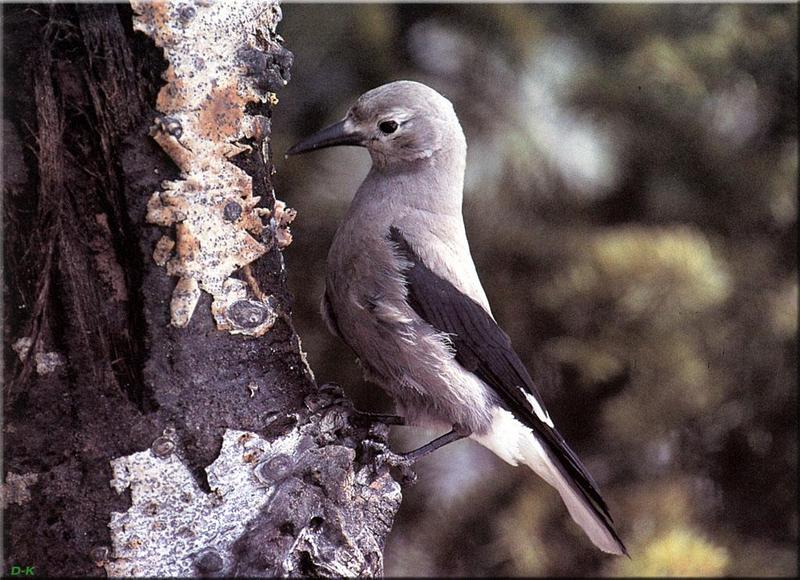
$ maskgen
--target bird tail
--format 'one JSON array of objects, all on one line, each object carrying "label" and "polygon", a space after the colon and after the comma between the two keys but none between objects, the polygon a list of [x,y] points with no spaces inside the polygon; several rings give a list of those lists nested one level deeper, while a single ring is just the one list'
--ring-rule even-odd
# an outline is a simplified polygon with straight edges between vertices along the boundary
[{"label": "bird tail", "polygon": [[[584,531],[590,539],[597,547],[605,552],[618,555],[627,555],[627,550],[613,527],[613,522],[605,504],[598,502],[593,496],[600,498],[593,481],[583,468],[579,477],[575,477],[559,458],[545,448],[534,434],[529,431],[521,437],[520,448],[521,462],[529,467],[558,491],[572,518]],[[573,458],[578,459],[569,451]]]},{"label": "bird tail", "polygon": [[613,528],[613,521],[596,485],[577,457],[553,428],[552,433],[555,445],[546,445],[527,427],[517,420],[507,410],[498,410],[495,415],[491,431],[483,435],[475,435],[471,437],[512,465],[525,464],[559,492],[571,516],[598,548],[608,553],[620,555],[628,555],[626,548]]}]

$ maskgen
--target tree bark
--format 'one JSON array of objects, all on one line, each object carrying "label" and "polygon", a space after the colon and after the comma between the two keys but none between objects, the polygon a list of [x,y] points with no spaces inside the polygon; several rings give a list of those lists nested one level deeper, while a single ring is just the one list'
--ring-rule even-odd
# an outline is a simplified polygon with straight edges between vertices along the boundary
[{"label": "tree bark", "polygon": [[[181,111],[170,117],[160,75],[170,81],[178,69],[148,37],[132,28],[134,13],[128,5],[4,5],[5,48],[4,135],[4,567],[34,567],[36,575],[349,575],[381,575],[383,570],[382,548],[400,501],[400,488],[385,470],[376,471],[361,441],[368,437],[385,440],[386,426],[376,425],[368,432],[350,425],[351,406],[336,387],[316,385],[291,322],[291,303],[281,249],[290,241],[283,207],[274,197],[268,135],[274,100],[241,97],[241,90],[270,95],[287,80],[291,58],[274,31],[280,8],[273,2],[262,5],[271,25],[257,30],[255,44],[233,57],[239,97],[227,100],[243,108],[241,122],[212,98],[195,112],[205,120],[195,127]],[[189,188],[210,192],[207,178],[193,180],[206,140],[226,148],[219,175],[246,176],[218,184],[224,192],[252,187],[250,194],[205,207],[179,197]],[[187,1],[144,16],[178,37],[206,16],[209,3]],[[233,271],[219,275],[219,260],[202,261],[217,238],[199,232],[194,211],[235,238],[234,258],[217,248]],[[213,73],[209,54],[193,54],[193,76]],[[244,133],[233,138],[224,131],[232,123]],[[219,134],[196,137],[203,127],[213,127]]]}]

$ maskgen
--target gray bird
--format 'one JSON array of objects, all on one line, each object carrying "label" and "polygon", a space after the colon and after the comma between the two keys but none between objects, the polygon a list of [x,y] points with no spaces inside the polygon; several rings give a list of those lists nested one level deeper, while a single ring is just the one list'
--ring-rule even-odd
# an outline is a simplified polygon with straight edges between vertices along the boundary
[{"label": "gray bird", "polygon": [[613,521],[593,479],[554,426],[535,385],[504,331],[496,324],[472,259],[461,212],[466,153],[466,140],[451,102],[434,90],[414,81],[398,81],[373,89],[360,97],[341,121],[292,146],[287,156],[337,145],[366,146],[373,163],[335,235],[327,260],[326,288],[322,301],[322,314],[331,332],[342,339],[358,356],[366,379],[381,386],[392,396],[406,424],[452,431],[404,457],[411,462],[447,443],[469,436],[515,467],[522,462],[558,490],[572,517],[601,550],[615,554],[628,554],[613,526]]}]

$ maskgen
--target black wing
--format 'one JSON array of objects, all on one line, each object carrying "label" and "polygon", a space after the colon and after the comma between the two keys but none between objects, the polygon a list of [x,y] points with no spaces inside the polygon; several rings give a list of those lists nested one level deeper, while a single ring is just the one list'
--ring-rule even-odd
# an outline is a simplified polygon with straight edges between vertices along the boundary
[{"label": "black wing", "polygon": [[436,329],[450,335],[455,351],[455,358],[464,368],[472,372],[493,389],[506,407],[521,422],[532,429],[577,487],[608,525],[615,538],[619,539],[610,525],[613,521],[593,479],[559,433],[537,417],[524,392],[533,396],[544,410],[542,400],[527,370],[513,349],[509,337],[480,304],[460,291],[452,284],[429,269],[416,254],[398,228],[391,226],[389,239],[396,244],[400,255],[410,264],[405,270],[409,304],[418,315]]}]

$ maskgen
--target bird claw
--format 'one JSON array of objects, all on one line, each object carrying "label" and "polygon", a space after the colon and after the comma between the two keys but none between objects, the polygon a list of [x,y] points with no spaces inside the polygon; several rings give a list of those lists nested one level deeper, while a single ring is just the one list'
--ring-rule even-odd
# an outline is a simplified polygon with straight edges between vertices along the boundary
[{"label": "bird claw", "polygon": [[414,460],[410,459],[403,454],[399,454],[391,450],[386,444],[372,440],[363,441],[364,446],[373,451],[372,464],[376,472],[386,467],[391,468],[397,468],[401,476],[401,483],[409,485],[413,485],[417,480],[417,476],[413,469]]}]

